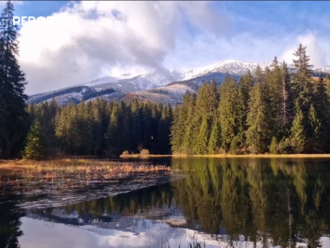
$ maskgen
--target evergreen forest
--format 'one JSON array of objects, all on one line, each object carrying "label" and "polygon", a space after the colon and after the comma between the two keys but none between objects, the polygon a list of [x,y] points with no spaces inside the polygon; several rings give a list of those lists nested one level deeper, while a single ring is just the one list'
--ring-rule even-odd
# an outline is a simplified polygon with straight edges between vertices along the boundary
[{"label": "evergreen forest", "polygon": [[[321,74],[313,78],[313,67],[306,52],[306,47],[300,44],[295,53],[293,63],[294,68],[290,68],[285,62],[279,63],[276,57],[270,66],[262,70],[260,66],[253,72],[249,71],[237,81],[227,74],[223,82],[206,82],[199,88],[197,93],[187,91],[182,100],[182,104],[173,106],[135,100],[127,102],[108,102],[100,98],[93,101],[82,101],[78,104],[71,103],[66,106],[57,106],[56,100],[26,105],[27,96],[24,92],[27,82],[17,60],[18,50],[18,28],[7,21],[0,32],[0,158],[17,158],[21,157],[40,160],[53,157],[73,155],[117,156],[123,153],[138,153],[145,149],[154,154],[194,154],[198,155],[217,154],[262,154],[266,153],[277,154],[317,154],[330,152],[330,120],[329,95],[325,81],[330,79]],[[2,19],[13,19],[14,7],[9,0],[1,15]]]},{"label": "evergreen forest", "polygon": [[271,153],[272,154],[329,153],[330,128],[329,123],[330,119],[329,96],[325,81],[329,77],[321,74],[316,80],[313,76],[312,66],[309,62],[310,58],[306,53],[306,48],[300,44],[294,55],[296,59],[292,61],[294,66],[292,71],[285,62],[279,63],[276,57],[270,67],[263,70],[258,66],[254,75],[249,72],[237,81],[228,75],[218,88],[215,81],[203,84],[199,89],[197,94],[187,92],[183,98],[181,107],[176,106],[173,111],[173,119],[171,127],[171,145],[173,153],[192,154],[217,154],[221,153],[240,154],[252,153],[257,154]]}]

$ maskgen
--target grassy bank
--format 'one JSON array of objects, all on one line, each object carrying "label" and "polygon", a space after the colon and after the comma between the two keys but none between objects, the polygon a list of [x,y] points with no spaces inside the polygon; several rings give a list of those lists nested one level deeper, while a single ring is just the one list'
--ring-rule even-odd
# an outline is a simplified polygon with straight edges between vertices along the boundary
[{"label": "grassy bank", "polygon": [[150,158],[165,157],[172,157],[175,155],[165,155],[153,154],[147,155],[133,154],[130,154],[126,155],[120,155],[120,158],[143,158],[141,159],[146,158]]},{"label": "grassy bank", "polygon": [[140,162],[138,163],[123,161],[115,162],[117,161],[102,160],[80,159],[60,159],[56,160],[39,161],[25,160],[0,160],[0,168],[6,168],[10,169],[17,168],[39,170],[47,171],[58,170],[85,170],[108,170],[112,171],[117,170],[122,172],[141,171],[150,172],[155,171],[166,170],[166,171],[171,169],[162,165],[151,166],[147,163]]},{"label": "grassy bank", "polygon": [[52,187],[55,185],[56,190],[87,187],[92,183],[119,183],[123,180],[129,180],[132,182],[143,184],[151,181],[158,177],[163,177],[172,174],[171,168],[163,165],[154,165],[144,162],[130,162],[124,161],[120,162],[108,161],[60,159],[62,160],[45,161],[29,161],[23,160],[0,162],[0,169],[3,173],[0,173],[0,185],[15,185],[20,188],[20,182],[32,181],[40,185]]},{"label": "grassy bank", "polygon": [[130,155],[122,155],[119,157],[124,158],[146,158],[167,157],[201,157],[228,158],[330,158],[330,154],[242,154],[238,155],[234,154],[219,154],[199,155],[178,154],[168,155],[151,155],[153,154],[147,155],[134,154]]},{"label": "grassy bank", "polygon": [[[42,161],[24,160],[0,160],[0,168],[14,168],[12,167],[21,168],[50,168],[59,167],[63,168],[67,167],[92,166],[100,167],[121,165],[122,166],[132,162],[127,162],[123,161],[117,162],[109,160],[85,159],[74,158],[72,159],[59,159]],[[126,159],[133,158],[147,159],[150,158],[163,158],[167,157],[182,158],[194,157],[199,158],[199,157],[212,158],[330,158],[330,154],[243,154],[239,155],[231,154],[191,155],[185,154],[176,154],[168,155],[152,154],[148,155],[132,154],[126,155],[120,155],[120,158]]]}]

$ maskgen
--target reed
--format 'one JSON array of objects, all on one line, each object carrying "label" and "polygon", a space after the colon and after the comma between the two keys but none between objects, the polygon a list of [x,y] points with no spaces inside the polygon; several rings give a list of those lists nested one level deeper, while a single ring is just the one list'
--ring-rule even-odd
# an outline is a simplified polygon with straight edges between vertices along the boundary
[{"label": "reed", "polygon": [[[134,179],[137,178],[141,178],[138,180],[147,180],[151,176],[156,174],[167,175],[171,174],[171,168],[163,165],[152,165],[147,163],[125,162],[86,160],[79,159],[79,160],[66,159],[64,160],[42,161],[18,161],[1,164],[0,169],[8,170],[10,174],[16,177],[21,174],[22,181],[26,179],[41,182],[46,182],[50,181],[57,184],[59,188],[63,187],[64,188],[77,187],[80,185],[85,185],[92,181],[106,182],[107,181],[120,180],[126,178]],[[13,184],[12,180],[0,178],[0,184]]]}]

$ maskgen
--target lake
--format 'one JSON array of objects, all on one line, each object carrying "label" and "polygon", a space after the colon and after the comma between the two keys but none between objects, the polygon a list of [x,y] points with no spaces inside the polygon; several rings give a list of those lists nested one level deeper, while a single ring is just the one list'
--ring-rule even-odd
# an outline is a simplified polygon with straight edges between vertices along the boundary
[{"label": "lake", "polygon": [[330,159],[300,158],[276,158],[272,159],[260,158],[157,158],[143,161],[145,166],[162,165],[170,167],[172,171],[154,174],[142,173],[116,180],[112,178],[85,182],[79,181],[81,174],[61,174],[62,179],[57,181],[49,176],[40,176],[24,170],[16,170],[0,169],[0,247],[42,248],[46,247],[55,248],[157,247],[185,247],[197,241],[206,247],[330,247]]}]

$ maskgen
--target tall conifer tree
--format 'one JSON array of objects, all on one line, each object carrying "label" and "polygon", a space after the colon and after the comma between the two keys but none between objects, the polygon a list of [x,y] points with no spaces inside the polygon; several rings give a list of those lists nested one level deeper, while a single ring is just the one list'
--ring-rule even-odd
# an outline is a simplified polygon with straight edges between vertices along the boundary
[{"label": "tall conifer tree", "polygon": [[[19,65],[16,57],[19,51],[17,38],[18,36],[18,26],[14,25],[12,21],[7,21],[0,33],[0,112],[0,157],[8,157],[17,152],[26,134],[28,126],[27,120],[28,116],[25,110],[26,105],[25,101],[28,97],[24,94],[25,84],[25,76]],[[12,2],[8,1],[1,15],[2,20],[13,20],[14,14],[14,7]]]}]

